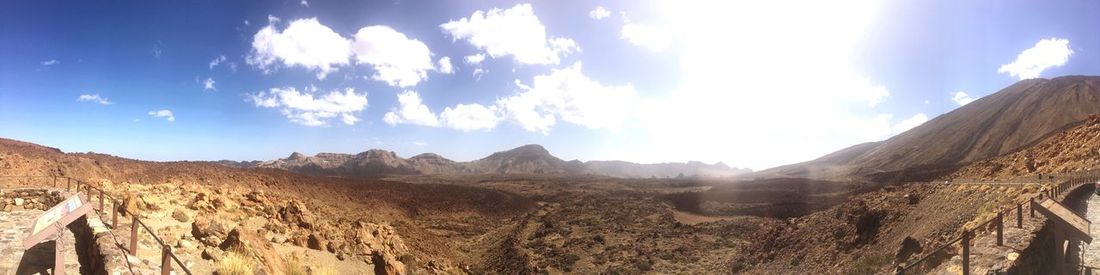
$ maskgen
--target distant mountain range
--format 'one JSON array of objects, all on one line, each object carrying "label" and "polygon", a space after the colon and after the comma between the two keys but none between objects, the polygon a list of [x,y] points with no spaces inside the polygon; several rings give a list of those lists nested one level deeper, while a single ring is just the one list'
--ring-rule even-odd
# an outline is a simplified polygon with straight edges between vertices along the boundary
[{"label": "distant mountain range", "polygon": [[457,162],[432,153],[425,153],[406,159],[398,156],[392,151],[373,149],[357,154],[321,153],[314,156],[308,156],[295,152],[286,158],[269,161],[251,161],[247,162],[221,161],[215,162],[227,166],[246,168],[256,167],[281,169],[309,175],[351,177],[376,177],[385,175],[416,174],[444,175],[481,174],[588,174],[630,178],[667,177],[729,177],[751,172],[749,169],[732,168],[722,163],[710,165],[701,162],[642,164],[620,161],[593,161],[583,162],[576,160],[566,161],[554,156],[542,146],[531,144],[492,154],[484,158],[466,162]]}]

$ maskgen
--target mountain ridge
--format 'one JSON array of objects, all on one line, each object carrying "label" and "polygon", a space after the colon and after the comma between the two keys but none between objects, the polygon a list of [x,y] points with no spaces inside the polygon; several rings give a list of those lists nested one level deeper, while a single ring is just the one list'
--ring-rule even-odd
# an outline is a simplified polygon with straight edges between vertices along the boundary
[{"label": "mountain ridge", "polygon": [[937,173],[974,162],[1011,153],[1034,144],[1044,138],[1079,124],[1087,119],[1091,114],[1100,113],[1100,76],[1063,76],[1050,79],[1033,79],[1021,80],[994,93],[934,118],[914,128],[885,140],[854,145],[809,161],[781,166],[752,173],[750,177],[764,178],[787,177],[799,177],[825,179],[902,177],[920,168],[925,175],[913,179],[935,178]]},{"label": "mountain ridge", "polygon": [[592,161],[582,162],[578,160],[567,161],[554,156],[543,146],[535,144],[528,144],[508,150],[495,152],[481,159],[463,162],[455,161],[434,153],[422,153],[409,158],[402,158],[391,151],[380,149],[371,149],[354,155],[339,153],[321,153],[311,156],[296,152],[285,158],[266,161],[235,162],[226,160],[214,162],[223,165],[241,168],[261,167],[281,169],[304,174],[323,176],[374,177],[389,175],[414,174],[444,175],[467,174],[590,174],[626,178],[671,177],[729,177],[746,173],[752,171],[748,169],[732,168],[720,162],[712,165],[699,162],[642,164],[624,161]]}]

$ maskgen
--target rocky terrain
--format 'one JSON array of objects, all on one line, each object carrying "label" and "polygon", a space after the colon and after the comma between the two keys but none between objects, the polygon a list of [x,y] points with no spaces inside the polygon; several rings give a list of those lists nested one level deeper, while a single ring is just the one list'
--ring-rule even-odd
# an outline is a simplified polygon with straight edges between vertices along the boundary
[{"label": "rocky terrain", "polygon": [[[428,273],[461,274],[586,273],[714,273],[726,269],[737,246],[750,242],[743,237],[767,219],[748,216],[719,219],[704,223],[680,221],[683,213],[665,202],[663,195],[703,190],[713,183],[689,179],[626,179],[594,175],[524,174],[391,175],[376,179],[308,176],[270,168],[236,168],[205,162],[151,162],[125,159],[102,154],[64,153],[55,149],[14,140],[0,140],[0,175],[55,175],[85,178],[110,192],[127,196],[127,210],[137,212],[200,273],[215,272],[229,263],[240,262],[242,253],[254,269],[276,274],[298,261],[308,270],[335,270],[339,273],[416,274]],[[50,184],[31,181],[22,184]],[[428,155],[414,159],[430,160]]]},{"label": "rocky terrain", "polygon": [[731,177],[752,171],[747,169],[732,168],[720,163],[710,165],[699,162],[675,163],[641,164],[622,161],[566,161],[551,155],[549,151],[538,145],[526,145],[509,150],[494,153],[484,158],[467,162],[457,162],[433,153],[425,153],[405,159],[390,151],[374,149],[357,154],[321,153],[311,156],[295,152],[286,158],[269,161],[254,161],[246,162],[220,161],[215,163],[238,168],[260,167],[281,169],[309,175],[374,178],[396,174],[452,175],[463,174],[551,174],[574,175],[591,174],[627,178],[674,177]]},{"label": "rocky terrain", "polygon": [[1080,125],[1052,135],[1031,146],[1012,153],[971,163],[946,177],[950,178],[984,180],[1017,178],[1038,179],[1037,174],[1049,175],[1057,173],[1067,173],[1100,167],[1100,114],[1091,116]]}]

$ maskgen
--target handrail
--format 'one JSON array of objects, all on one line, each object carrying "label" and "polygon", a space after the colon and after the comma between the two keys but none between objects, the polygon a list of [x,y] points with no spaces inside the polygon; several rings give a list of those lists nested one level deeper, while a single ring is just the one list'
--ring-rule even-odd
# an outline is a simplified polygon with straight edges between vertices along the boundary
[{"label": "handrail", "polygon": [[[119,200],[101,188],[94,186],[88,182],[70,177],[66,176],[30,175],[19,176],[15,175],[0,175],[0,178],[53,178],[53,187],[60,188],[57,183],[57,179],[66,179],[66,188],[67,192],[75,181],[76,185],[75,192],[80,192],[81,185],[88,190],[84,195],[88,198],[88,202],[91,203],[93,199],[92,192],[94,190],[100,193],[100,206],[102,206],[104,197],[111,199],[115,214],[111,226],[112,230],[117,227],[117,215],[120,210],[124,213],[131,216],[134,222],[131,227],[139,226],[149,233],[161,247],[162,253],[162,274],[169,274],[172,268],[166,258],[170,258],[188,275],[192,274],[188,268],[172,251],[171,246],[164,243],[162,239],[135,214],[122,209],[118,202]],[[93,211],[103,220],[104,220],[102,207],[98,207],[97,211]],[[131,247],[135,247],[137,243],[136,235],[132,235],[131,241]],[[136,255],[136,251],[127,251],[132,255]]]},{"label": "handrail", "polygon": [[[1098,179],[1097,170],[1085,170],[1066,174],[1078,177],[1050,184],[1047,189],[1039,192],[1041,193],[1031,197],[1027,200],[1011,204],[1017,207],[1018,211],[1022,211],[1022,204],[1033,201],[1037,198],[1042,198],[1044,193],[1048,195],[1053,199],[1077,188],[1082,185],[1092,183]],[[999,219],[999,226],[1003,226],[1004,222],[1003,218],[1013,211],[1013,206],[994,212],[998,215],[981,223],[969,231],[965,226],[962,233],[957,237],[920,257],[914,261],[897,267],[895,274],[903,274],[907,271],[914,268],[934,255],[950,247],[964,238],[967,232],[974,232],[984,228],[992,222]],[[1004,235],[999,229],[998,234]],[[1074,212],[1077,217],[1081,215]],[[965,266],[962,268],[966,269],[969,267]],[[1034,207],[1030,203],[1029,207]],[[1059,175],[1060,177],[1067,175]]]}]

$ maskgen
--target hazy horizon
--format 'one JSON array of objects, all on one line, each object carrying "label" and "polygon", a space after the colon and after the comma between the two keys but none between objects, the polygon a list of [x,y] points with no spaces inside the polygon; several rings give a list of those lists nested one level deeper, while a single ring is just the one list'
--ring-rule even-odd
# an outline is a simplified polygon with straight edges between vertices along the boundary
[{"label": "hazy horizon", "polygon": [[374,148],[391,150],[404,157],[430,152],[463,162],[526,144],[540,144],[562,160],[621,160],[642,163],[701,161],[757,170],[809,160],[855,144],[885,139],[1026,78],[1100,74],[1100,19],[1090,15],[1100,3],[1087,1],[1029,2],[1025,3],[930,1],[907,3],[886,1],[741,3],[685,3],[666,1],[531,2],[524,1],[456,2],[348,1],[216,2],[174,3],[125,1],[105,3],[5,2],[0,18],[0,35],[8,42],[0,49],[0,136],[76,152],[96,152],[144,160],[272,160],[294,153],[355,153]]}]

